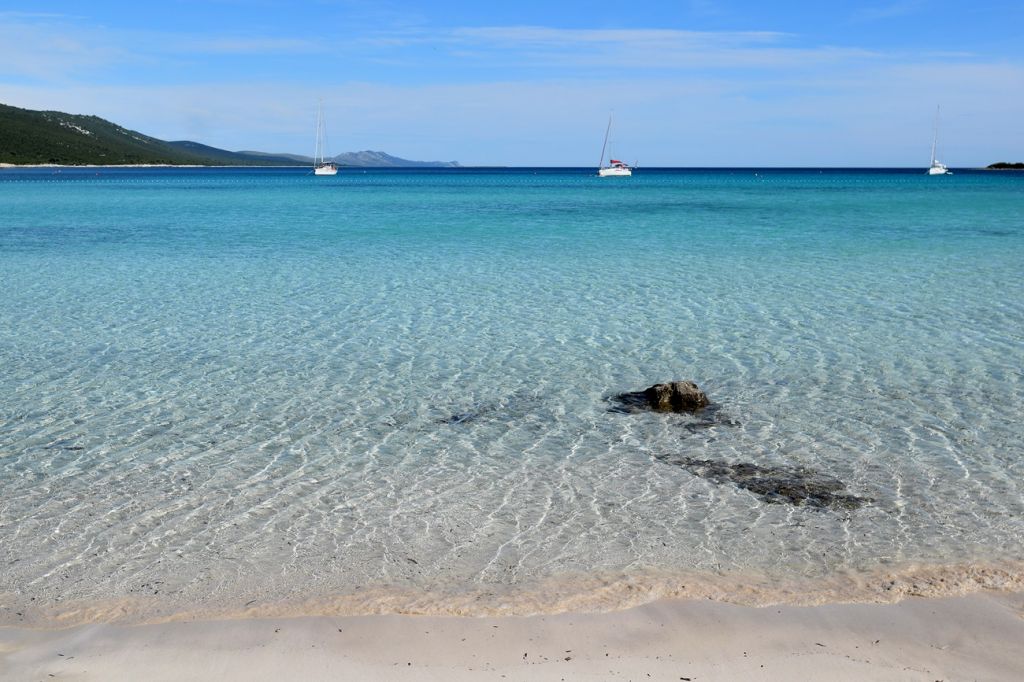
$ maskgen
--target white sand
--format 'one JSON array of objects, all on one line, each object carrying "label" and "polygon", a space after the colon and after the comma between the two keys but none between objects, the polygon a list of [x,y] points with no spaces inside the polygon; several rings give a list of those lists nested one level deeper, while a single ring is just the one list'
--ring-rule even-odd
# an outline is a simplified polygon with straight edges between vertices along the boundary
[{"label": "white sand", "polygon": [[305,680],[858,680],[1024,680],[1024,594],[989,593],[948,599],[911,599],[900,603],[751,608],[707,601],[662,601],[618,613],[490,618],[403,616],[318,617],[286,619],[171,623],[137,626],[89,625],[58,631],[0,628],[0,680],[226,680],[252,681]]}]

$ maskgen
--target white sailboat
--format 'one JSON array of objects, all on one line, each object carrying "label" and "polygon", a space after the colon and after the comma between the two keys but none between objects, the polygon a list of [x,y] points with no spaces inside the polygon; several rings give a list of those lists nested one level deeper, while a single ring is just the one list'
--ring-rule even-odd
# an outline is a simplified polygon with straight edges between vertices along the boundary
[{"label": "white sailboat", "polygon": [[598,177],[620,177],[631,176],[632,170],[628,164],[619,160],[610,158],[608,166],[604,166],[605,151],[607,147],[612,121],[612,116],[610,115],[607,127],[598,168]]},{"label": "white sailboat", "polygon": [[316,136],[316,144],[314,156],[314,174],[320,176],[332,176],[337,174],[338,170],[336,163],[325,158],[327,143],[326,125],[322,110],[322,99],[318,105],[317,125]]},{"label": "white sailboat", "polygon": [[931,161],[930,166],[927,172],[928,175],[953,175],[947,166],[936,159],[936,152],[939,117],[939,107],[937,107],[935,119],[933,142],[931,150]]}]

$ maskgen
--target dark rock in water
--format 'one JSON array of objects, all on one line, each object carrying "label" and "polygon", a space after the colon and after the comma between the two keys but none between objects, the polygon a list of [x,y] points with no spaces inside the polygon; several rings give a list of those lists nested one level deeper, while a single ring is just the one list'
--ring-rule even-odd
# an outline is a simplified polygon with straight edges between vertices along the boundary
[{"label": "dark rock in water", "polygon": [[530,412],[536,411],[542,403],[538,396],[532,392],[519,391],[495,400],[480,402],[470,406],[466,411],[453,413],[449,416],[436,420],[439,424],[458,425],[483,419],[496,419],[511,420],[520,419]]},{"label": "dark rock in water", "polygon": [[709,400],[702,390],[692,381],[679,381],[666,384],[657,384],[646,389],[644,393],[653,409],[660,411],[687,412],[694,412],[703,408],[709,404]]},{"label": "dark rock in water", "polygon": [[646,408],[664,412],[695,412],[707,406],[710,402],[704,392],[693,381],[676,381],[671,383],[656,384],[642,391],[622,393],[614,398],[622,407],[616,411],[631,412]]},{"label": "dark rock in water", "polygon": [[455,414],[443,419],[438,420],[439,423],[448,424],[462,424],[476,419],[480,414],[476,412],[468,412],[466,413],[461,413]]},{"label": "dark rock in water", "polygon": [[764,467],[750,463],[730,464],[675,455],[655,455],[659,461],[680,466],[696,475],[719,484],[731,483],[755,494],[768,503],[780,503],[824,509],[843,510],[854,510],[873,501],[869,498],[859,497],[845,492],[845,484],[838,480],[802,467]]}]

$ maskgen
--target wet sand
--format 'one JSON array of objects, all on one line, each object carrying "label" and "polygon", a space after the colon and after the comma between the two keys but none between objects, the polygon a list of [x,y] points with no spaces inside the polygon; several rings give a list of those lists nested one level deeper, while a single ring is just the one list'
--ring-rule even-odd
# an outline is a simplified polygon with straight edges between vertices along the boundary
[{"label": "wet sand", "polygon": [[710,601],[661,601],[615,613],[483,618],[396,615],[180,622],[132,626],[93,624],[61,630],[0,629],[0,678],[7,680],[338,680],[781,680],[802,679],[855,680],[1024,680],[1024,594],[986,592],[965,597],[906,600],[896,604],[835,604],[809,607],[777,606],[755,608]]}]

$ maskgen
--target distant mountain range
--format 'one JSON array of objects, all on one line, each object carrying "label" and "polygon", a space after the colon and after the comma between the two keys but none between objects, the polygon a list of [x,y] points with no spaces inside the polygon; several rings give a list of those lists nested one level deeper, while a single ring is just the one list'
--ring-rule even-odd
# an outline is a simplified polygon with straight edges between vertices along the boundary
[{"label": "distant mountain range", "polygon": [[[98,117],[53,111],[36,111],[0,104],[0,164],[119,165],[141,165],[156,164],[179,165],[306,166],[312,164],[312,158],[302,155],[248,151],[233,152],[190,141],[164,141],[127,129]],[[375,167],[458,167],[458,162],[409,161],[381,152],[364,151],[341,153],[333,159],[342,166]]]},{"label": "distant mountain range", "polygon": [[457,167],[461,165],[456,161],[412,161],[396,157],[380,151],[361,151],[359,152],[348,152],[340,154],[334,157],[335,161],[343,166],[370,167]]},{"label": "distant mountain range", "polygon": [[[367,151],[347,152],[336,155],[330,159],[342,166],[365,167],[460,167],[458,161],[415,161],[396,157],[381,151]],[[308,156],[282,153],[270,153],[251,151],[229,152],[229,154],[237,154],[255,158],[263,158],[288,159],[292,161],[292,165],[309,165],[313,164],[313,158]],[[194,143],[171,143],[175,144],[196,144]]]}]

